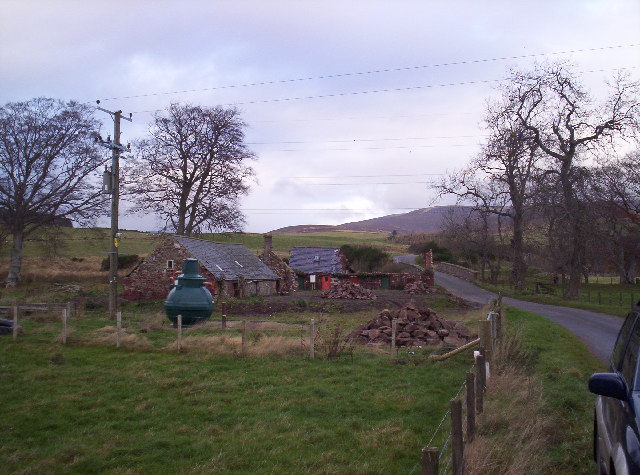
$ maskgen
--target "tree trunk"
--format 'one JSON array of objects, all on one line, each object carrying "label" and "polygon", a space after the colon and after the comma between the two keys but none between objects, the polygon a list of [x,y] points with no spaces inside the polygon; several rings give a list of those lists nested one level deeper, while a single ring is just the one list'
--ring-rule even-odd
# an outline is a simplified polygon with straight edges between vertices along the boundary
[{"label": "tree trunk", "polygon": [[523,225],[522,218],[516,215],[513,219],[513,240],[512,238],[513,265],[511,275],[512,284],[518,292],[521,292],[524,288],[526,277],[526,271],[527,267],[524,258],[523,242],[524,240]]},{"label": "tree trunk", "polygon": [[23,254],[24,234],[21,230],[12,234],[13,238],[9,271],[7,278],[6,287],[15,287],[19,281],[21,276],[21,269]]}]

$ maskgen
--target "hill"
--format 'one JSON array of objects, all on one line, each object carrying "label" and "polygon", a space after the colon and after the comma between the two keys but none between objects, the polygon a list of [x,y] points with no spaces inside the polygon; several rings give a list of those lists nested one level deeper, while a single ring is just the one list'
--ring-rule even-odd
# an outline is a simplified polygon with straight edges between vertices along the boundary
[{"label": "hill", "polygon": [[442,222],[445,217],[452,215],[461,217],[469,213],[471,208],[466,206],[435,206],[437,207],[424,208],[405,213],[389,215],[377,218],[341,224],[336,226],[322,225],[304,225],[290,226],[270,231],[275,234],[305,233],[316,232],[337,231],[341,230],[389,233],[395,231],[400,234],[423,233],[431,233],[441,231]]}]

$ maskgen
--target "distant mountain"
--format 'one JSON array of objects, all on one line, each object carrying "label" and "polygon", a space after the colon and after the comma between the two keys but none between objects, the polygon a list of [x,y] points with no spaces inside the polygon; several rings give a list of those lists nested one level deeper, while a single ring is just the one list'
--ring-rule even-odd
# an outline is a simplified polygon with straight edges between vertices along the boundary
[{"label": "distant mountain", "polygon": [[325,225],[302,225],[290,226],[271,231],[275,234],[308,233],[342,230],[389,233],[395,231],[400,234],[421,233],[433,233],[441,230],[443,218],[451,214],[462,217],[468,215],[471,208],[464,206],[437,206],[415,210],[407,213],[396,214],[360,221],[347,223],[335,226]]}]

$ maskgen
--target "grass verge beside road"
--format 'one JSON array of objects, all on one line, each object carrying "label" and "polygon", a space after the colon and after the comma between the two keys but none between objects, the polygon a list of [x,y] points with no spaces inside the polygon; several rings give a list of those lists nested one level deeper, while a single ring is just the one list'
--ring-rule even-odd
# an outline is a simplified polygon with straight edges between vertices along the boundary
[{"label": "grass verge beside road", "polygon": [[469,463],[475,466],[470,473],[495,474],[515,473],[582,474],[593,473],[592,450],[592,429],[594,396],[586,389],[589,374],[604,369],[576,337],[563,328],[542,317],[509,307],[506,312],[509,332],[506,360],[503,366],[496,369],[496,376],[490,380],[485,412],[480,421],[479,439],[469,448]]}]

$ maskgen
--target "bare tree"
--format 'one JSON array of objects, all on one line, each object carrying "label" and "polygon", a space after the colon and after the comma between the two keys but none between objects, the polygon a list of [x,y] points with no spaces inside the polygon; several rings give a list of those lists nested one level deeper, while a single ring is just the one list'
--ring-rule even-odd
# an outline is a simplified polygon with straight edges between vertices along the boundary
[{"label": "bare tree", "polygon": [[149,132],[150,137],[137,143],[137,153],[135,159],[125,167],[125,193],[132,194],[135,205],[132,212],[149,211],[159,214],[164,220],[167,227],[182,235],[205,231],[240,230],[244,220],[238,205],[238,198],[248,192],[247,179],[253,175],[253,170],[245,164],[246,160],[254,158],[254,154],[249,150],[244,142],[244,123],[236,109],[217,107],[211,108],[173,103],[166,111],[156,114]]},{"label": "bare tree", "polygon": [[494,104],[488,108],[486,121],[489,132],[489,138],[482,151],[462,172],[452,174],[443,180],[438,187],[441,193],[455,194],[461,202],[470,200],[480,214],[492,214],[510,220],[512,235],[510,241],[512,266],[511,283],[520,291],[524,287],[527,266],[524,257],[524,237],[528,212],[535,189],[534,184],[537,171],[536,164],[539,157],[536,146],[526,130],[513,122],[508,110],[503,104]]},{"label": "bare tree", "polygon": [[601,212],[602,219],[606,224],[607,239],[610,257],[617,267],[621,283],[635,283],[640,262],[640,152],[636,150],[620,160],[612,160],[604,164],[595,171],[596,179],[593,186],[597,207]]},{"label": "bare tree", "polygon": [[553,63],[535,67],[532,71],[513,71],[503,85],[504,96],[508,101],[508,108],[515,122],[531,135],[532,139],[545,157],[547,178],[553,178],[549,181],[559,192],[557,209],[560,213],[557,221],[567,233],[562,243],[567,255],[566,268],[569,278],[566,297],[577,298],[585,257],[584,215],[579,196],[575,192],[575,185],[580,181],[578,164],[593,152],[605,146],[614,146],[617,139],[636,132],[638,121],[638,83],[630,82],[626,76],[618,75],[611,85],[611,94],[604,103],[594,106],[590,98],[565,63]]},{"label": "bare tree", "polygon": [[0,221],[13,238],[9,271],[6,283],[8,287],[16,286],[20,279],[24,239],[43,226],[52,225],[61,218],[70,218],[76,220],[88,220],[102,211],[104,202],[98,186],[91,179],[93,174],[105,161],[93,139],[99,125],[93,118],[91,108],[73,101],[65,103],[61,101],[47,98],[37,98],[25,102],[9,103],[0,108]]}]

